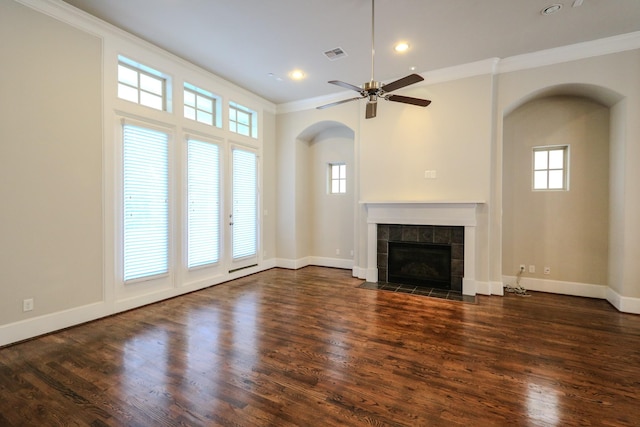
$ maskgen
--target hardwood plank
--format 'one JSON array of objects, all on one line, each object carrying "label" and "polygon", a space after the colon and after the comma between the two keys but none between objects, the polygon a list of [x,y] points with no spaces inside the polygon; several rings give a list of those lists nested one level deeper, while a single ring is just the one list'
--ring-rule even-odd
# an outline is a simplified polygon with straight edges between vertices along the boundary
[{"label": "hardwood plank", "polygon": [[297,271],[275,269],[0,349],[0,426],[81,425],[104,426],[368,426],[511,425],[556,426],[589,425],[640,426],[640,316],[619,313],[605,301],[540,293],[525,298],[510,294],[504,297],[478,297],[475,304],[357,288],[362,283],[347,271],[309,266]]}]

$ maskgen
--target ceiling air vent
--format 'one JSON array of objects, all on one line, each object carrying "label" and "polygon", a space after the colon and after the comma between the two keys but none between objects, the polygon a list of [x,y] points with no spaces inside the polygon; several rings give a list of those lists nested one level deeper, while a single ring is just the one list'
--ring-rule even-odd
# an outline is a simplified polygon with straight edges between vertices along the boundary
[{"label": "ceiling air vent", "polygon": [[344,57],[348,55],[346,53],[342,48],[338,47],[331,50],[325,51],[324,54],[329,60],[333,61]]}]

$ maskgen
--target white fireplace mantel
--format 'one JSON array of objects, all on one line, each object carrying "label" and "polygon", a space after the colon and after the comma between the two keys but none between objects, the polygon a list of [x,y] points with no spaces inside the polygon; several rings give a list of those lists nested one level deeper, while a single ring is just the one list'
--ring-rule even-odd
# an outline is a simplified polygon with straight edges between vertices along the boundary
[{"label": "white fireplace mantel", "polygon": [[463,295],[476,295],[475,269],[476,261],[476,241],[477,207],[484,201],[361,201],[360,204],[366,206],[368,230],[367,235],[367,264],[366,281],[373,282],[378,282],[377,255],[377,224],[420,225],[465,226],[464,249],[464,262]]}]

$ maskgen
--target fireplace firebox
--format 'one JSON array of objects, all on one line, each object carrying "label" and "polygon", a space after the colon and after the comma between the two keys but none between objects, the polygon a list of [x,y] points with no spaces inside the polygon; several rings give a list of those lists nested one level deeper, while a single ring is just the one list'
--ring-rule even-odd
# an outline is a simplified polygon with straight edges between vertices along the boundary
[{"label": "fireplace firebox", "polygon": [[451,245],[413,242],[402,242],[390,241],[388,249],[388,282],[406,284],[420,285],[443,289],[451,289]]},{"label": "fireplace firebox", "polygon": [[[460,226],[377,224],[377,265],[379,281],[403,284],[413,284],[445,289],[462,293],[462,284],[464,273],[464,260],[465,226]],[[426,281],[418,279],[417,282],[406,277],[398,277],[392,270],[393,258],[397,255],[392,255],[393,248],[397,243],[401,249],[400,256],[410,260],[404,268],[411,270],[415,273],[420,273],[428,270],[423,261],[427,258],[434,263],[430,268],[434,268],[440,272]],[[436,255],[439,250],[447,253]],[[448,274],[446,270],[447,264],[449,269]]]}]

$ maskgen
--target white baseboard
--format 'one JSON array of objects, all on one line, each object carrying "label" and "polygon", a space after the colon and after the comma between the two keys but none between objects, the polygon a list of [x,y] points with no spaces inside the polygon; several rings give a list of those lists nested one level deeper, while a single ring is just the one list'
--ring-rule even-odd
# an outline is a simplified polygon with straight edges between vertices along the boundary
[{"label": "white baseboard", "polygon": [[0,346],[3,346],[38,336],[97,319],[112,314],[112,311],[108,303],[103,302],[98,302],[54,313],[40,316],[0,326]]},{"label": "white baseboard", "polygon": [[275,267],[276,261],[271,259],[256,266],[237,271],[227,275],[216,277],[212,279],[187,284],[183,286],[167,289],[157,292],[111,302],[102,301],[78,307],[3,325],[0,325],[0,347],[31,338],[105,317],[117,313],[174,297],[265,270]]},{"label": "white baseboard", "polygon": [[[608,286],[602,285],[581,283],[539,279],[535,278],[523,277],[520,281],[520,285],[527,290],[561,294],[585,297],[601,299],[606,299]],[[514,286],[516,282],[516,276],[503,276],[503,283]]]},{"label": "white baseboard", "polygon": [[354,266],[352,270],[352,273],[353,277],[356,277],[363,280],[366,280],[366,268],[363,268],[358,266]]},{"label": "white baseboard", "polygon": [[346,269],[354,269],[354,263],[352,259],[345,259],[322,257],[317,257],[311,256],[293,260],[280,258],[276,260],[276,266],[282,268],[292,269],[296,270],[304,267],[312,265],[326,267]]},{"label": "white baseboard", "polygon": [[618,310],[625,313],[640,314],[640,298],[625,297],[620,295],[614,290],[610,288],[607,288],[606,300],[611,304]]}]

